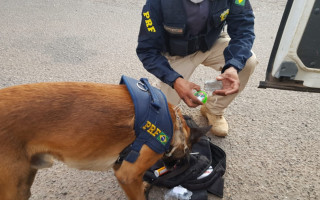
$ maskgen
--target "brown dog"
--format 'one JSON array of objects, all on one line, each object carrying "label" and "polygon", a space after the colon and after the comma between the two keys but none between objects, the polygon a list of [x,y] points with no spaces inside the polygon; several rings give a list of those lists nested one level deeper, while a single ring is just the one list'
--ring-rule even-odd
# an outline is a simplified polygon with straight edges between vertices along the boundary
[{"label": "brown dog", "polygon": [[[51,166],[54,158],[59,160],[74,168],[90,170],[107,170],[114,166],[115,175],[129,199],[145,199],[143,182],[142,178],[145,172],[157,161],[162,158],[164,154],[157,154],[145,145],[141,148],[140,155],[134,163],[123,161],[121,166],[115,167],[115,163],[121,151],[135,140],[134,123],[134,106],[129,93],[124,85],[114,85],[90,83],[76,83],[65,82],[61,83],[43,83],[15,86],[0,90],[0,200],[27,200],[30,196],[30,189],[38,169]],[[186,153],[192,142],[205,133],[208,129],[191,134],[180,112],[173,109],[172,105],[168,105],[174,127],[174,135],[171,143],[172,151],[169,156],[174,159],[181,159]]]}]

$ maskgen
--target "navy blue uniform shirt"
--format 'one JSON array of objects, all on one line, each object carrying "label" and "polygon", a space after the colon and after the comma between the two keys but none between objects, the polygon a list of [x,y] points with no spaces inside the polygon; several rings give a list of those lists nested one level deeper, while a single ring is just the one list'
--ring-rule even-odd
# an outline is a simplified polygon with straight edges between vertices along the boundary
[{"label": "navy blue uniform shirt", "polygon": [[167,52],[173,55],[185,56],[195,52],[190,50],[190,41],[197,41],[201,38],[200,50],[205,51],[211,48],[214,43],[218,38],[224,25],[227,24],[227,31],[231,39],[228,46],[224,51],[225,63],[222,72],[231,66],[235,67],[239,73],[243,68],[248,58],[252,56],[251,50],[255,38],[254,31],[254,15],[249,0],[209,0],[209,12],[207,21],[207,25],[202,35],[195,39],[188,36],[188,29],[186,15],[183,4],[179,2],[187,0],[147,0],[142,11],[142,20],[138,39],[137,54],[146,70],[153,74],[162,81],[172,87],[174,82],[177,78],[182,76],[174,70],[172,68],[163,54]]}]

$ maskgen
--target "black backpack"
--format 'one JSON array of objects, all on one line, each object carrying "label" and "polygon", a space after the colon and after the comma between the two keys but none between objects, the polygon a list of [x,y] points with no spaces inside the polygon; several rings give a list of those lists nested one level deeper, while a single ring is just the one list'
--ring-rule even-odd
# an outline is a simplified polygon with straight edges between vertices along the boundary
[{"label": "black backpack", "polygon": [[[193,192],[191,199],[194,200],[204,200],[208,199],[208,192],[222,198],[223,194],[224,183],[223,176],[225,172],[226,166],[226,155],[224,151],[220,148],[212,143],[211,144],[210,138],[206,136],[202,136],[198,142],[192,146],[192,151],[189,158],[181,161],[175,169],[167,173],[157,177],[154,172],[156,170],[164,166],[163,162],[160,160],[147,171],[144,176],[144,180],[153,185],[170,188],[180,185]],[[184,115],[184,117],[189,127],[198,127],[191,117]],[[202,178],[197,178],[206,172],[208,175]]]}]

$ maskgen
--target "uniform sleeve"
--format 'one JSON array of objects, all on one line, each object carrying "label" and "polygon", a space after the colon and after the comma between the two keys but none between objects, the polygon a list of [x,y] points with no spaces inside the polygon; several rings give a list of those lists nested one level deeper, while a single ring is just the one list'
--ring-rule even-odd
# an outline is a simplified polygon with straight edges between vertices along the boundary
[{"label": "uniform sleeve", "polygon": [[228,46],[224,51],[225,62],[225,66],[223,68],[222,73],[231,66],[235,67],[239,72],[243,69],[245,65],[247,60],[253,55],[251,51],[255,37],[254,30],[254,15],[249,0],[231,0],[231,5],[230,12],[227,18],[227,30],[229,35],[231,39]]},{"label": "uniform sleeve", "polygon": [[162,22],[161,7],[160,0],[147,0],[146,4],[143,8],[142,13],[142,18],[138,40],[138,45],[136,51],[139,58],[143,65],[146,70],[154,75],[158,78],[163,82],[173,87],[173,83],[178,77],[182,77],[181,75],[172,69],[168,61],[162,54],[165,50],[165,31],[163,27]]}]

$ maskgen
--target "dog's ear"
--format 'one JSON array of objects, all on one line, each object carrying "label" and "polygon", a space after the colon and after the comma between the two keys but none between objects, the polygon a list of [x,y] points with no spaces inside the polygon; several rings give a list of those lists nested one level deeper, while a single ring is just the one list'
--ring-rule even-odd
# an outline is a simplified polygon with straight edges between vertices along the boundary
[{"label": "dog's ear", "polygon": [[191,127],[190,129],[190,133],[189,142],[192,144],[194,144],[198,142],[200,138],[201,137],[205,135],[211,128],[213,126],[208,126],[206,127]]}]

